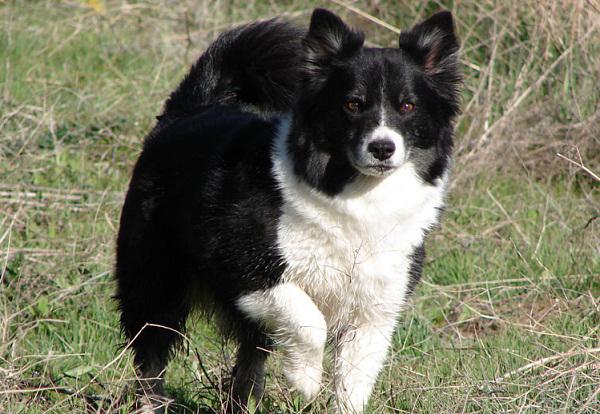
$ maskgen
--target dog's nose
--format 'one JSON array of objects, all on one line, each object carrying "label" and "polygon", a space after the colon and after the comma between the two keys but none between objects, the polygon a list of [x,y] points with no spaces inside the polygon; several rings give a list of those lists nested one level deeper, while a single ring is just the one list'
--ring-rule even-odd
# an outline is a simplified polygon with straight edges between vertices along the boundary
[{"label": "dog's nose", "polygon": [[388,139],[384,139],[380,140],[376,140],[369,143],[367,148],[370,153],[377,159],[381,161],[388,159],[395,153],[396,147],[393,141]]}]

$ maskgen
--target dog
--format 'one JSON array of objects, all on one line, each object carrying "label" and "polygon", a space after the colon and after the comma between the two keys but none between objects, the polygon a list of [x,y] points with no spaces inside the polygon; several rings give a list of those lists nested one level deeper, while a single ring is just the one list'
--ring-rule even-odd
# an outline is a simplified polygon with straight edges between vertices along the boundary
[{"label": "dog", "polygon": [[190,312],[197,309],[217,315],[224,334],[234,338],[239,345],[231,385],[231,412],[243,411],[251,398],[259,402],[264,393],[265,363],[269,351],[277,347],[283,356],[284,373],[292,388],[309,400],[320,393],[325,346],[329,340],[334,350],[333,377],[336,413],[363,413],[384,362],[399,314],[420,278],[425,256],[424,241],[429,230],[438,223],[448,185],[455,118],[459,112],[461,76],[458,67],[459,44],[450,12],[442,11],[400,34],[398,48],[373,48],[364,46],[364,36],[327,9],[314,9],[307,32],[278,19],[253,23],[224,33],[202,55],[165,104],[164,111],[148,136],[134,169],[122,212],[117,243],[116,277],[121,326],[134,352],[134,361],[139,372],[144,412],[160,412],[164,400],[161,377]]}]

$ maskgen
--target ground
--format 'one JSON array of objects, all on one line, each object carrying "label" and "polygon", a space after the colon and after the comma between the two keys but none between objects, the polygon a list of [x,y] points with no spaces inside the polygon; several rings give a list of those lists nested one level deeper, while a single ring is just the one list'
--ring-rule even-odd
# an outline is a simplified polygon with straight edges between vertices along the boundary
[{"label": "ground", "polygon": [[[442,226],[429,237],[429,253],[422,283],[399,322],[391,355],[370,404],[369,413],[600,413],[600,88],[600,8],[596,1],[405,1],[393,6],[383,1],[288,1],[74,1],[0,2],[0,385],[0,413],[127,412],[131,403],[130,388],[135,374],[118,325],[113,282],[114,243],[122,201],[132,166],[163,102],[194,59],[221,30],[255,19],[281,14],[305,26],[313,6],[329,7],[365,31],[371,45],[394,47],[399,28],[405,28],[443,7],[453,11],[463,46],[461,60],[465,78],[462,116],[458,119],[452,189]],[[219,413],[224,402],[218,386],[232,365],[232,345],[221,341],[210,324],[197,317],[188,326],[183,346],[167,373],[167,388],[179,413]],[[331,413],[327,390],[311,403],[290,393],[281,374],[278,358],[272,358],[266,398],[258,412]]]}]

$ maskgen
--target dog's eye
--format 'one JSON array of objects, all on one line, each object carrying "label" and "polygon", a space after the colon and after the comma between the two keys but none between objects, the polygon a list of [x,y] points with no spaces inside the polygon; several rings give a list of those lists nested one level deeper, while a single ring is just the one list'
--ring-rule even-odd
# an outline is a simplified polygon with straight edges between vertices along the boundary
[{"label": "dog's eye", "polygon": [[405,114],[413,111],[415,107],[416,106],[412,103],[408,102],[402,102],[400,105],[400,113]]},{"label": "dog's eye", "polygon": [[358,113],[362,108],[362,104],[360,101],[354,100],[350,100],[345,103],[344,106],[347,111],[353,113]]}]

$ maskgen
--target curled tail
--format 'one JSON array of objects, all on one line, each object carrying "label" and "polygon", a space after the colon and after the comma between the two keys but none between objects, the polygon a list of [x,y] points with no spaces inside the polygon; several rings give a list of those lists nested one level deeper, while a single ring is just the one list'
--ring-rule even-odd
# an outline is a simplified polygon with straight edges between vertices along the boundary
[{"label": "curled tail", "polygon": [[219,105],[238,106],[260,113],[269,113],[286,111],[291,105],[297,81],[298,56],[303,32],[288,22],[272,19],[239,27],[224,33],[203,53],[167,101],[163,113],[158,119],[166,121],[199,113],[208,108]]}]

